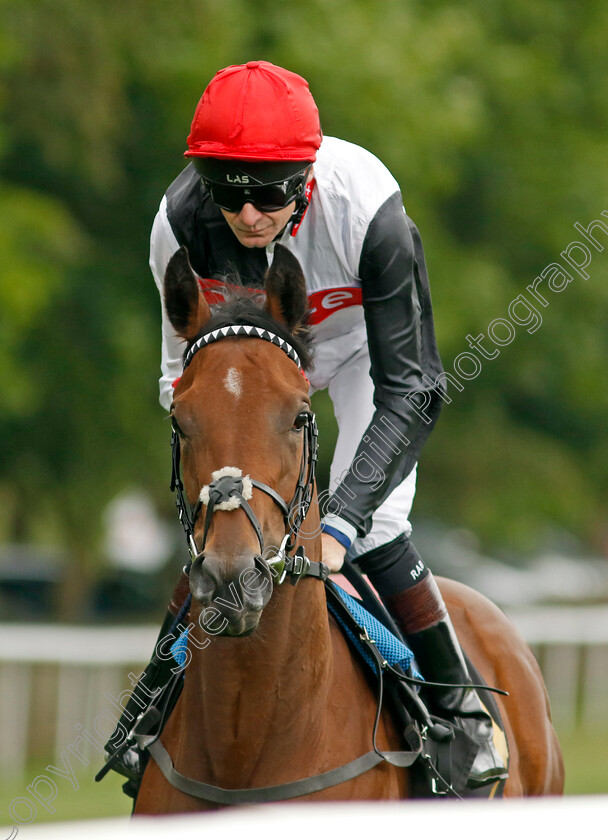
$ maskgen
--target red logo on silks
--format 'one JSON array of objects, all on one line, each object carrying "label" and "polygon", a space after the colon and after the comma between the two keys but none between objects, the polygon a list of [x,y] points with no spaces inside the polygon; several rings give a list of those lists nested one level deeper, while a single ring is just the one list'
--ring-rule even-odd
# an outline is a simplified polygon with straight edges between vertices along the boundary
[{"label": "red logo on silks", "polygon": [[[308,295],[310,311],[309,323],[314,325],[319,323],[339,309],[362,304],[362,290],[354,286],[321,290]],[[230,284],[210,278],[198,278],[199,285],[208,303],[213,304],[224,302],[226,290],[231,288]],[[239,291],[243,291],[252,296],[264,295],[264,291],[256,288],[239,287]]]},{"label": "red logo on silks", "polygon": [[319,323],[339,309],[358,305],[362,305],[362,289],[355,287],[327,289],[312,293],[308,297],[310,309],[309,323],[314,325]]},{"label": "red logo on silks", "polygon": [[209,278],[202,278],[198,277],[198,283],[203,293],[205,298],[209,304],[221,303],[225,301],[225,292],[229,290],[238,288],[238,292],[243,292],[252,296],[263,295],[264,291],[261,289],[236,286],[217,280]]}]

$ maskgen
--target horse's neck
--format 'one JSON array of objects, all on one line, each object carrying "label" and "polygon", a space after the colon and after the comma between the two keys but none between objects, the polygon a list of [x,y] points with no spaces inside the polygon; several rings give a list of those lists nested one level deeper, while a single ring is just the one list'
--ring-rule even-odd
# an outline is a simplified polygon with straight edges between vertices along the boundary
[{"label": "horse's neck", "polygon": [[310,578],[293,587],[286,583],[276,592],[264,612],[258,630],[250,637],[239,639],[212,637],[204,650],[196,651],[186,673],[183,710],[188,707],[190,731],[196,717],[200,738],[197,750],[203,742],[208,762],[220,784],[227,777],[234,786],[235,755],[239,755],[238,768],[246,785],[262,755],[267,759],[273,749],[284,751],[288,742],[313,744],[322,738],[327,723],[326,706],[332,683],[333,657],[323,584]]}]

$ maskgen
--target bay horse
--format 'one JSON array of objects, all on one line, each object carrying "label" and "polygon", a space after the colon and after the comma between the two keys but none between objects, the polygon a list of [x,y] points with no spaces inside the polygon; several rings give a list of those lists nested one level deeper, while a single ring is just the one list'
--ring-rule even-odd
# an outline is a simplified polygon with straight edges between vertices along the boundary
[{"label": "bay horse", "polygon": [[[307,304],[305,283],[298,261],[278,244],[265,283],[265,303],[241,299],[211,312],[183,249],[174,255],[167,268],[164,293],[167,312],[176,331],[186,343],[185,370],[175,389],[171,414],[180,444],[186,497],[195,510],[193,537],[198,554],[190,569],[191,619],[195,624],[211,608],[213,622],[207,643],[191,638],[182,692],[160,739],[177,773],[226,790],[273,787],[321,774],[367,753],[376,711],[376,694],[359,658],[328,611],[324,585],[312,577],[303,577],[296,585],[280,584],[260,557],[262,547],[286,547],[285,504],[301,486],[306,448],[305,429],[311,414],[308,383],[299,365],[310,361],[306,327]],[[498,701],[511,757],[504,797],[557,794],[563,791],[563,765],[541,672],[529,648],[502,612],[482,595],[454,581],[440,578],[440,588],[464,649],[487,683],[510,692]],[[300,800],[400,800],[410,795],[410,771],[383,762],[347,781],[301,796]],[[149,759],[133,813],[152,814],[210,810],[220,806],[173,787],[153,759]],[[304,507],[297,537],[313,567],[321,568],[320,513],[315,497]],[[378,722],[377,743],[381,750],[403,750],[403,739],[389,710],[383,710]],[[218,492],[220,478],[238,489],[238,499]],[[253,326],[227,330],[232,324]]]}]

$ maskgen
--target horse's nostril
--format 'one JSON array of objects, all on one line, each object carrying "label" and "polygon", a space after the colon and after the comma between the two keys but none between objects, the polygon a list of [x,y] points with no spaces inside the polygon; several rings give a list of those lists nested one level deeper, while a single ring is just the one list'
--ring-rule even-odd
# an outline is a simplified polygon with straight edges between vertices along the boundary
[{"label": "horse's nostril", "polygon": [[191,563],[191,566],[197,565],[200,566],[204,561],[205,557],[204,552],[200,551],[194,558]]},{"label": "horse's nostril", "polygon": [[245,614],[261,612],[270,599],[273,589],[273,576],[267,563],[262,557],[250,555],[234,559],[229,563],[215,555],[211,550],[204,559],[201,554],[193,561],[190,573],[190,588],[193,598],[205,608],[213,607],[231,621]]},{"label": "horse's nostril", "polygon": [[267,603],[272,593],[273,583],[272,575],[267,563],[260,555],[254,557],[254,567],[243,570],[239,576],[239,581],[243,590],[246,599],[249,603],[259,605],[260,610]]},{"label": "horse's nostril", "polygon": [[257,567],[266,574],[271,582],[275,582],[280,585],[285,578],[285,555],[282,548],[269,553],[267,557],[261,556],[254,558]]},{"label": "horse's nostril", "polygon": [[193,561],[189,576],[191,593],[194,598],[204,604],[209,604],[213,599],[221,584],[217,571],[211,564],[205,564],[203,561],[205,557],[201,554]]},{"label": "horse's nostril", "polygon": [[249,571],[257,577],[265,579],[272,582],[272,571],[267,560],[262,555],[256,555],[254,558],[254,568]]}]

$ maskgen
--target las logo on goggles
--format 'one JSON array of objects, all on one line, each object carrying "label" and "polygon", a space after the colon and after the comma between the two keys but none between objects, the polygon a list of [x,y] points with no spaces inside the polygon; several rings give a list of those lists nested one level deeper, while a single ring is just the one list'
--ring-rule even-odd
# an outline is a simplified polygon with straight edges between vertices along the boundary
[{"label": "las logo on goggles", "polygon": [[202,180],[214,203],[219,207],[230,212],[239,213],[245,203],[251,203],[261,212],[273,212],[283,209],[303,194],[310,166],[288,179],[275,183],[259,185],[252,185],[245,183],[218,184],[209,180],[202,174]]}]

